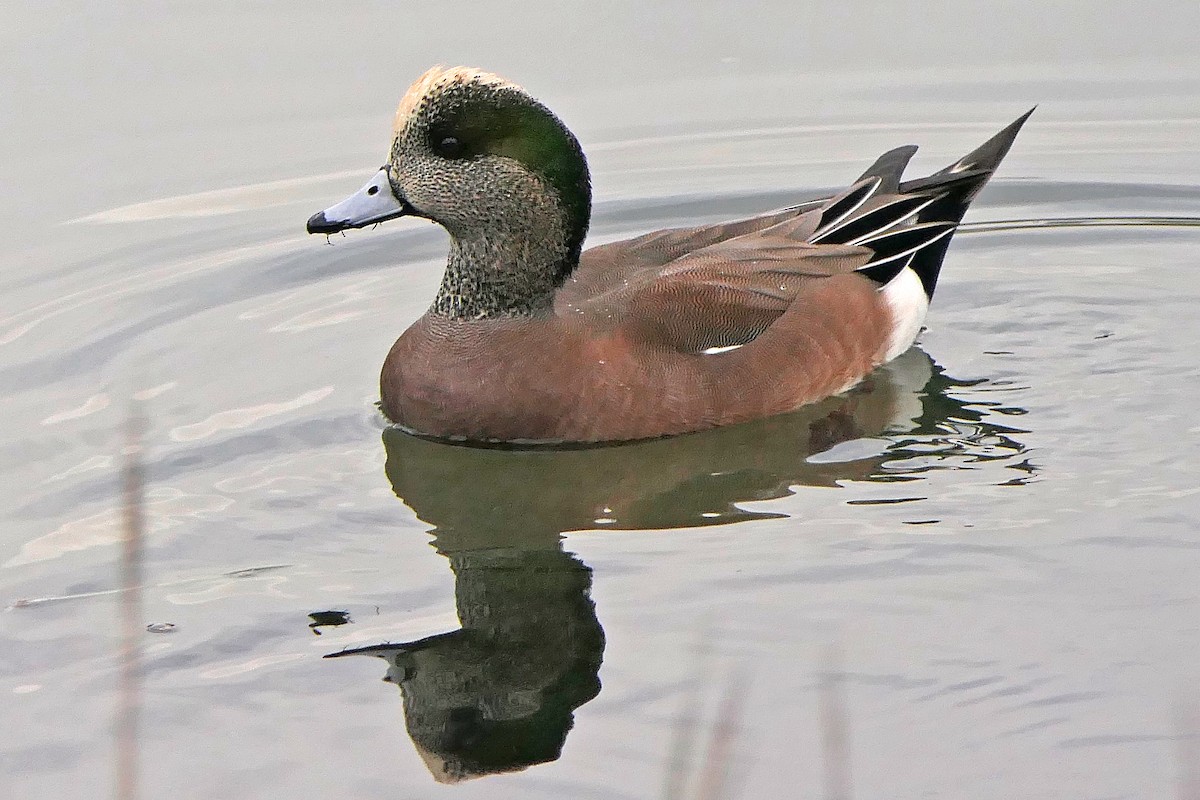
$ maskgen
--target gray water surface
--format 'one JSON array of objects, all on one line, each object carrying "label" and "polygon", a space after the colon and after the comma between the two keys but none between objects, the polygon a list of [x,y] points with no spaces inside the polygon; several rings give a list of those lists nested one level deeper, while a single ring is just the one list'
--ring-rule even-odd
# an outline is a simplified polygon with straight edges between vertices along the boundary
[{"label": "gray water surface", "polygon": [[[0,260],[0,603],[0,693],[5,699],[0,766],[11,797],[104,796],[111,785],[117,680],[120,432],[133,400],[148,418],[144,622],[176,626],[144,637],[142,772],[146,797],[662,797],[682,730],[695,732],[694,762],[735,700],[728,796],[821,797],[829,749],[822,744],[822,672],[837,651],[854,797],[1156,798],[1173,796],[1200,751],[1200,425],[1197,421],[1200,220],[1200,10],[1193,3],[893,4],[843,3],[636,6],[536,4],[406,8],[380,3],[314,10],[276,3],[89,9],[46,3],[8,10],[2,44],[0,199],[9,233]],[[678,439],[587,450],[519,452],[440,446],[388,430],[376,409],[378,368],[393,339],[428,307],[441,273],[446,237],[424,222],[404,220],[330,241],[302,234],[305,218],[359,187],[384,158],[394,104],[410,81],[435,62],[475,64],[517,80],[563,115],[589,153],[596,189],[593,244],[675,224],[730,218],[807,199],[850,182],[885,148],[920,143],[912,175],[943,167],[1029,107],[1041,105],[953,242],[921,344],[849,394],[780,418]],[[389,659],[323,656],[365,646]],[[438,781],[543,763],[446,787]]]}]

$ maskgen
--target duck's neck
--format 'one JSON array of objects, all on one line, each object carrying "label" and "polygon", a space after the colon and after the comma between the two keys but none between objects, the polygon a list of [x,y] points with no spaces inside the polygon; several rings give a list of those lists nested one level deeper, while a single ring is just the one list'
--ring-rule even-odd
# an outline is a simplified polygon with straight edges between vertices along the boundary
[{"label": "duck's neck", "polygon": [[565,271],[568,275],[574,265],[564,265],[565,252],[561,245],[557,248],[534,242],[500,242],[490,239],[475,239],[465,240],[454,238],[452,242],[443,279],[431,310],[439,315],[460,319],[482,319],[498,317],[528,317],[551,313],[555,292],[562,282],[555,277]]},{"label": "duck's neck", "polygon": [[539,198],[491,219],[474,221],[469,230],[451,230],[451,244],[443,280],[430,312],[455,319],[481,319],[511,317],[534,317],[552,314],[555,293],[578,264],[580,249],[587,227],[586,217],[574,222],[558,202],[549,198]]}]

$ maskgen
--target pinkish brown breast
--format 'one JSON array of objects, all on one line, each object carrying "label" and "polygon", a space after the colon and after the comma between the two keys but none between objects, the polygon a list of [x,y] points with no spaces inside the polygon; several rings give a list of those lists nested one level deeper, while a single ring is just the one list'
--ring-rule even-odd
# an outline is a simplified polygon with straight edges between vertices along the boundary
[{"label": "pinkish brown breast", "polygon": [[618,441],[678,434],[785,412],[845,389],[862,379],[878,363],[891,326],[888,313],[871,281],[853,274],[818,282],[757,339],[733,351],[710,355],[679,352],[630,333],[629,328],[592,325],[586,318],[460,321],[427,315],[407,330],[390,351],[381,376],[382,407],[389,418],[412,431],[439,437],[507,441]]}]

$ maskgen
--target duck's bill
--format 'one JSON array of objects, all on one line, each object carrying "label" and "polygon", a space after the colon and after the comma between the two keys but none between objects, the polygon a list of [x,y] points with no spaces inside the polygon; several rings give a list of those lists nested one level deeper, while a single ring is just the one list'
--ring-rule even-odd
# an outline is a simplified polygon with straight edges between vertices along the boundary
[{"label": "duck's bill", "polygon": [[360,228],[412,213],[414,209],[402,199],[397,198],[393,192],[386,167],[379,170],[360,190],[344,200],[310,217],[307,223],[307,231],[311,234],[329,234],[348,229]]}]

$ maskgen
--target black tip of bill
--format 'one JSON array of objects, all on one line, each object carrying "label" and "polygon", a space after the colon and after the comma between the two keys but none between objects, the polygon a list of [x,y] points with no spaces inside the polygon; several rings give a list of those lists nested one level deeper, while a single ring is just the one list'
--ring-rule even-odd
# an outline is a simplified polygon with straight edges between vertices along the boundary
[{"label": "black tip of bill", "polygon": [[311,216],[307,222],[306,229],[309,234],[331,234],[340,231],[343,226],[339,223],[329,221],[325,216],[325,212],[321,211]]}]

